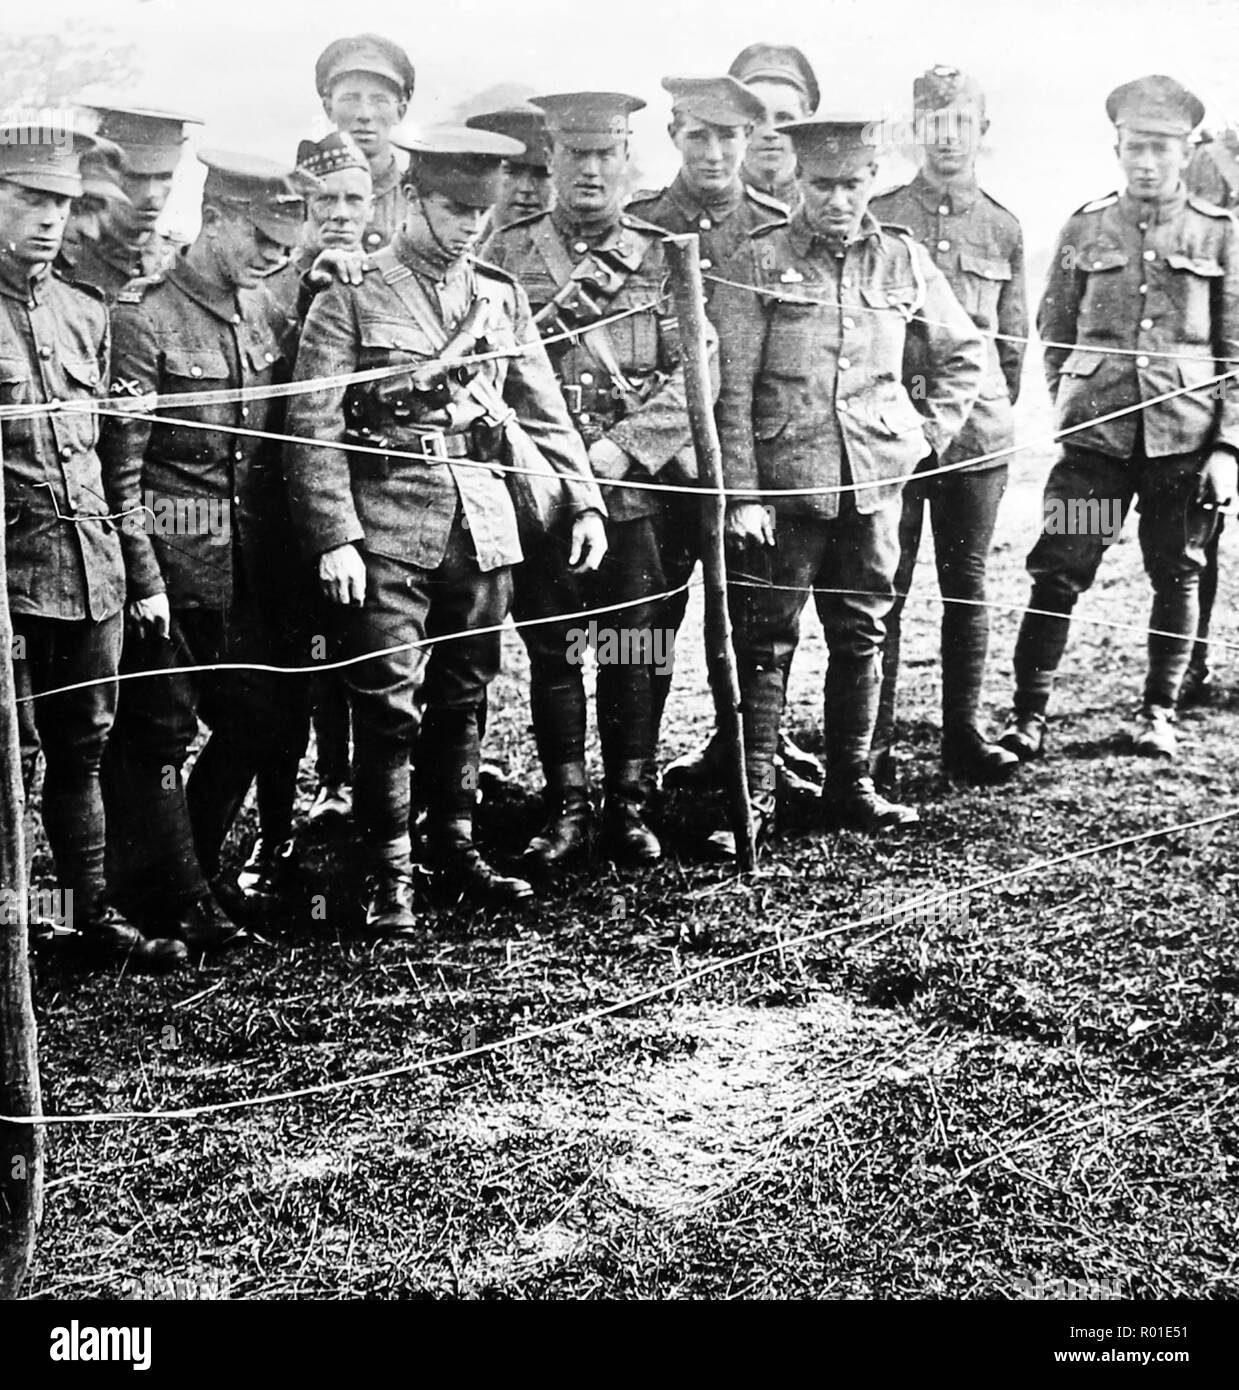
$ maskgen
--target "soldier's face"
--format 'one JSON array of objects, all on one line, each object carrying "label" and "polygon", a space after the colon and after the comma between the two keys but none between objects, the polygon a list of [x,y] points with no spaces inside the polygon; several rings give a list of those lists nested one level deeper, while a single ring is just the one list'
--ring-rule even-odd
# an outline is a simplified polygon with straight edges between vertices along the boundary
[{"label": "soldier's face", "polygon": [[153,230],[167,203],[172,187],[173,175],[169,172],[152,174],[129,173],[122,176],[121,185],[131,204],[117,203],[111,215],[119,229],[135,233]]},{"label": "soldier's face", "polygon": [[413,193],[405,226],[406,233],[417,247],[433,259],[439,258],[445,253],[454,260],[465,254],[477,239],[487,221],[488,209],[460,202],[440,192]]},{"label": "soldier's face", "polygon": [[376,74],[353,72],[341,74],[323,101],[324,111],[338,129],[351,135],[368,158],[372,159],[386,153],[390,149],[389,133],[402,120],[408,105],[394,85]]},{"label": "soldier's face", "polygon": [[835,165],[802,159],[799,183],[804,199],[805,217],[814,232],[832,241],[845,242],[855,236],[871,195],[877,170],[872,164],[841,178]]},{"label": "soldier's face", "polygon": [[917,117],[924,140],[920,152],[922,165],[929,174],[941,180],[947,180],[969,174],[975,167],[977,150],[987,125],[976,112],[962,108],[918,112]]},{"label": "soldier's face", "polygon": [[262,232],[244,213],[207,208],[204,212],[204,228],[213,249],[215,264],[224,282],[238,288],[253,288],[267,275],[278,269],[287,258],[288,250]]},{"label": "soldier's face", "polygon": [[356,249],[360,244],[362,235],[371,216],[373,207],[372,184],[368,169],[343,169],[321,176],[320,185],[307,198],[311,244],[318,249],[329,248]]},{"label": "soldier's face", "polygon": [[107,208],[106,200],[93,195],[85,194],[81,197],[73,200],[63,235],[62,252],[71,263],[75,263],[85,244],[99,241]]},{"label": "soldier's face", "polygon": [[512,164],[506,167],[501,197],[496,206],[496,222],[501,226],[526,216],[530,216],[550,207],[552,199],[551,178],[549,172],[526,166]]},{"label": "soldier's face", "polygon": [[53,261],[60,248],[71,201],[70,197],[26,188],[6,180],[0,180],[0,246],[22,264],[31,267]]},{"label": "soldier's face", "polygon": [[755,126],[748,143],[747,163],[757,172],[772,176],[795,164],[791,139],[774,129],[778,125],[806,118],[809,114],[807,101],[800,91],[789,83],[766,80],[756,80],[745,84],[751,92],[761,100],[766,110],[766,119]]},{"label": "soldier's face", "polygon": [[576,213],[603,212],[618,203],[622,195],[623,181],[627,166],[628,152],[626,141],[618,140],[605,147],[578,149],[557,141],[553,142],[550,171],[556,198],[559,204]]},{"label": "soldier's face", "polygon": [[681,157],[683,175],[690,188],[707,193],[725,190],[733,184],[745,155],[750,126],[720,126],[689,117],[682,117],[671,128],[672,139]]},{"label": "soldier's face", "polygon": [[1131,196],[1138,199],[1154,199],[1167,196],[1176,189],[1191,158],[1190,148],[1186,139],[1176,136],[1123,129],[1119,133],[1116,150]]}]

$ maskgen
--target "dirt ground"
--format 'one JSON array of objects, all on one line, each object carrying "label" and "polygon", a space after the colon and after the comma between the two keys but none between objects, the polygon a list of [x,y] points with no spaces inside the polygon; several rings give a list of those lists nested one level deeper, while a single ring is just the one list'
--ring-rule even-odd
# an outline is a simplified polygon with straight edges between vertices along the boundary
[{"label": "dirt ground", "polygon": [[[602,1297],[1020,1298],[1056,1295],[1070,1278],[1103,1296],[1214,1298],[1239,1294],[1237,1067],[1236,821],[1175,833],[942,896],[1083,848],[1224,811],[1236,803],[1236,660],[1221,657],[1222,703],[1184,719],[1181,759],[1165,766],[1127,757],[1121,733],[1141,690],[1147,596],[1134,536],[1127,536],[1081,608],[1056,698],[1051,756],[1002,790],[950,790],[938,770],[936,630],[940,611],[927,552],[907,612],[898,789],[923,811],[918,832],[887,840],[820,832],[801,814],[748,883],[699,855],[707,807],[671,803],[663,810],[667,861],[643,873],[600,864],[569,877],[525,915],[490,919],[442,905],[418,942],[373,944],[349,934],[351,846],[305,839],[296,902],[245,951],[162,981],[83,972],[62,960],[41,960],[36,989],[48,1113],[184,1108],[318,1086],[406,1065],[408,1075],[191,1119],[60,1126],[50,1129],[46,1216],[28,1289],[33,1296],[598,1298]],[[1048,448],[1017,457],[992,561],[993,640],[985,697],[992,720],[1001,719]],[[514,853],[538,816],[519,642],[510,638],[486,752],[523,786],[486,806],[481,828],[498,858]],[[711,723],[699,643],[689,641],[666,724],[665,759],[697,744]],[[818,749],[823,646],[811,619],[794,673],[790,725]],[[1239,642],[1231,601],[1239,577],[1226,546],[1217,636]],[[1031,376],[1023,437],[1046,427],[1040,384]],[[439,1058],[544,1028],[537,1038],[456,1062]],[[329,904],[325,922],[306,910],[317,893]],[[708,932],[708,949],[690,949],[691,930]]]}]

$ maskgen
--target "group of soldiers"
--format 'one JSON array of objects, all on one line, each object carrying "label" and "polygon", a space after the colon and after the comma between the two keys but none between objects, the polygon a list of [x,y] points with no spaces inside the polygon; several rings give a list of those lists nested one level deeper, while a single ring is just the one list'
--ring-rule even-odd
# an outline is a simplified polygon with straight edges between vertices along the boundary
[{"label": "group of soldiers", "polygon": [[[1050,501],[1140,502],[1140,541],[1154,593],[1147,682],[1132,747],[1167,757],[1195,638],[1208,650],[1200,602],[1239,456],[1239,262],[1231,213],[1190,191],[1202,104],[1169,77],[1139,78],[1109,96],[1124,189],[1075,212],[1062,232],[1038,319],[1064,443],[1047,485],[1047,523],[1027,562],[1034,584],[1016,648],[1013,712],[996,740],[986,735],[979,703],[988,643],[986,562],[1006,481],[1027,328],[1020,224],[976,183],[976,155],[988,128],[983,89],[958,69],[936,66],[913,83],[920,170],[908,185],[877,196],[876,121],[818,116],[819,80],[798,48],[757,42],[717,76],[664,79],[680,170],[665,190],[631,193],[628,119],[646,103],[619,92],[564,92],[430,129],[405,124],[416,75],[407,54],[389,39],[365,33],[330,43],[314,73],[332,134],[300,143],[294,166],[208,148],[200,232],[177,248],[157,230],[192,117],[102,104],[58,141],[11,126],[0,143],[0,391],[8,578],[26,786],[43,751],[42,822],[83,942],[139,970],[164,970],[242,938],[244,923],[288,883],[298,768],[314,725],[320,783],[309,819],[354,818],[368,858],[361,912],[367,931],[395,936],[418,928],[414,870],[488,905],[520,905],[555,871],[595,851],[638,866],[659,860],[656,788],[717,785],[724,765],[720,736],[658,772],[659,733],[672,672],[648,657],[679,630],[703,539],[702,478],[694,448],[664,237],[698,235],[725,485],[728,578],[749,792],[760,842],[772,833],[781,790],[811,788],[827,825],[869,832],[914,824],[918,812],[883,795],[895,732],[901,617],[927,514],[942,591],[942,761],[952,779],[997,785],[1043,751],[1049,694],[1076,598],[1090,585],[1112,535],[1050,525]],[[545,778],[546,815],[512,875],[492,867],[473,839],[488,694],[510,614],[530,656],[530,719]],[[781,730],[788,678],[810,594],[828,644],[820,765]],[[589,615],[626,631],[646,659],[597,662],[596,701],[604,778],[598,815],[586,772],[587,690],[575,635]],[[222,871],[224,843],[253,787],[260,834],[239,877]]]}]

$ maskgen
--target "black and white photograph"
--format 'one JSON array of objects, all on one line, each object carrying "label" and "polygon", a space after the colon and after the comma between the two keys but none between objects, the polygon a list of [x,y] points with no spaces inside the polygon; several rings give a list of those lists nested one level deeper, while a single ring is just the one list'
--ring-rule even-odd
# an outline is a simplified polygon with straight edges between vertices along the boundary
[{"label": "black and white photograph", "polygon": [[20,1349],[40,1376],[68,1362],[161,1372],[222,1365],[233,1314],[200,1303],[333,1304],[296,1325],[347,1330],[357,1303],[847,1303],[895,1353],[916,1304],[1040,1319],[1008,1352],[1044,1375],[1069,1362],[1202,1368],[1205,1305],[1239,1297],[1239,541],[1239,10],[1231,0],[688,2],[463,1],[443,7],[313,0],[47,0],[0,19],[0,1298],[26,1304]]}]

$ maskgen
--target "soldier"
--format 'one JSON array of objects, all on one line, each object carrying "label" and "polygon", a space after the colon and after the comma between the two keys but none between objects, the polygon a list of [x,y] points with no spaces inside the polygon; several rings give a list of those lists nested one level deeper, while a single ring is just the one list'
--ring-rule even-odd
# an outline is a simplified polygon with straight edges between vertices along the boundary
[{"label": "soldier", "polygon": [[[105,954],[127,957],[131,968],[157,970],[174,967],[187,957],[182,942],[147,938],[104,899],[105,818],[99,779],[100,761],[115,713],[125,580],[117,527],[105,495],[92,409],[8,415],[0,421],[8,589],[24,789],[29,796],[40,748],[46,759],[41,814],[59,878],[84,941]],[[67,285],[51,273],[72,199],[83,197],[78,160],[91,139],[78,132],[12,124],[0,131],[0,403],[7,409],[58,401],[88,406],[106,393],[109,318],[99,293]],[[46,697],[43,692],[81,683],[83,687]]]},{"label": "soldier", "polygon": [[780,202],[789,213],[800,205],[800,193],[797,183],[796,157],[791,140],[778,129],[782,124],[810,117],[817,111],[821,93],[814,73],[803,53],[793,46],[759,43],[746,47],[730,65],[729,74],[744,84],[764,105],[766,116],[752,131],[743,168],[744,182]]},{"label": "soldier", "polygon": [[[983,92],[976,81],[953,68],[938,66],[914,80],[913,96],[921,169],[911,183],[875,199],[870,208],[878,221],[906,226],[930,254],[986,340],[987,371],[978,401],[945,455],[929,455],[922,468],[948,466],[974,458],[984,459],[971,467],[910,483],[904,488],[895,601],[886,619],[882,700],[874,743],[876,776],[882,776],[892,740],[900,657],[901,621],[928,510],[943,606],[941,629],[942,695],[942,761],[948,774],[978,785],[1004,781],[1018,769],[1018,758],[982,735],[977,720],[990,629],[985,584],[986,563],[1008,472],[1007,458],[984,458],[1014,444],[1013,406],[1018,396],[1027,322],[1024,286],[1022,233],[1015,217],[977,186],[976,149],[988,126]],[[905,378],[914,383],[922,368],[914,358],[905,363]]]},{"label": "soldier", "polygon": [[[664,78],[663,85],[673,99],[670,134],[682,160],[675,181],[662,192],[636,195],[628,205],[629,212],[674,234],[695,233],[699,238],[707,306],[714,282],[710,272],[722,273],[755,231],[786,222],[785,204],[740,179],[740,170],[750,135],[767,114],[762,99],[731,76],[716,78]],[[665,575],[672,588],[687,582],[701,553],[701,511],[697,498],[668,493],[662,508],[667,521],[662,539]],[[662,775],[666,788],[706,786],[719,780],[722,746],[716,733],[703,747],[672,761]],[[781,734],[778,766],[786,790],[820,789],[821,767]],[[678,633],[687,605],[686,591],[666,601],[659,616],[658,629]],[[654,676],[655,736],[671,684],[671,671],[657,671]]]},{"label": "soldier", "polygon": [[374,204],[371,222],[363,237],[363,248],[370,252],[388,243],[404,218],[402,168],[391,139],[392,132],[404,118],[415,84],[415,71],[404,49],[380,35],[366,33],[333,40],[321,54],[315,68],[316,86],[326,115],[340,131],[352,137],[370,163]]},{"label": "soldier", "polygon": [[[1199,579],[1219,508],[1234,498],[1239,429],[1239,395],[1234,382],[1201,385],[1239,360],[1239,232],[1230,214],[1188,193],[1182,179],[1192,153],[1187,139],[1204,115],[1200,100],[1172,79],[1159,74],[1125,84],[1111,92],[1105,107],[1118,132],[1116,150],[1127,188],[1088,204],[1072,215],[1059,239],[1037,321],[1046,342],[1045,367],[1061,430],[1073,429],[1045,487],[1043,532],[1026,561],[1034,585],[1015,650],[1015,707],[1001,742],[1024,760],[1040,756],[1045,744],[1046,709],[1076,600],[1089,587],[1133,500],[1139,498],[1141,550],[1154,593],[1143,704],[1130,732],[1136,753],[1169,758],[1176,754],[1175,705],[1197,627]],[[1184,387],[1199,387],[1161,402],[1154,399]],[[1118,418],[1089,422],[1119,410]]]},{"label": "soldier", "polygon": [[[756,235],[733,277],[762,291],[717,286],[711,308],[720,339],[722,382],[717,414],[727,488],[743,495],[729,497],[726,525],[736,564],[729,601],[736,632],[749,786],[762,833],[768,833],[774,811],[773,761],[784,700],[788,654],[797,645],[801,612],[812,590],[830,654],[824,693],[825,813],[833,824],[867,831],[914,823],[918,813],[879,796],[868,771],[881,679],[880,656],[897,563],[900,483],[933,448],[941,455],[962,426],[982,380],[984,351],[980,336],[927,253],[902,229],[883,229],[866,209],[876,173],[876,152],[861,121],[811,120],[785,125],[799,161],[804,202],[787,226]],[[904,353],[917,340],[927,380],[919,413],[901,382]],[[763,505],[763,492],[802,488],[843,489],[802,496],[773,496]]]},{"label": "soldier", "polygon": [[173,262],[178,244],[156,229],[171,191],[173,176],[181,158],[188,124],[201,124],[199,118],[161,110],[98,105],[91,108],[99,114],[98,135],[120,146],[125,160],[120,183],[128,201],[113,203],[99,239],[81,249],[75,272],[75,280],[93,285],[103,292],[110,306],[119,293],[132,279],[159,274]]},{"label": "soldier", "polygon": [[506,163],[501,193],[493,212],[493,227],[499,230],[522,218],[549,210],[553,196],[549,166],[549,143],[543,111],[530,104],[475,115],[466,121],[466,126],[504,135],[522,144],[525,151]]},{"label": "soldier", "polygon": [[129,200],[123,189],[124,156],[119,146],[97,138],[83,149],[81,160],[82,195],[72,201],[55,267],[57,274],[63,279],[75,284],[77,264],[86,244],[98,242],[108,221],[110,204],[128,204]]},{"label": "soldier", "polygon": [[[418,751],[428,799],[424,862],[446,885],[488,902],[518,904],[532,895],[528,882],[495,873],[472,843],[472,818],[479,760],[478,706],[501,661],[498,628],[509,608],[513,567],[522,559],[512,501],[501,474],[481,466],[501,456],[504,402],[561,474],[573,479],[571,564],[579,570],[596,566],[604,544],[601,503],[532,320],[526,295],[507,274],[471,257],[470,250],[499,191],[502,160],[520,151],[515,142],[487,132],[445,126],[419,138],[396,136],[412,156],[405,185],[406,219],[391,246],[371,256],[360,287],[335,283],[316,298],[304,326],[296,369],[297,379],[327,378],[376,367],[407,364],[408,373],[368,386],[332,386],[290,398],[289,430],[307,442],[289,447],[286,460],[293,516],[326,596],[337,608],[345,657],[371,656],[345,668],[354,707],[355,811],[371,860],[365,923],[375,932],[405,932],[413,926],[409,760],[418,732],[420,689],[440,716],[434,742]],[[524,351],[448,372],[438,364],[444,357],[467,356],[482,344]],[[480,635],[446,641],[427,658],[425,639],[476,627]]]},{"label": "soldier", "polygon": [[[1229,126],[1214,137],[1202,136],[1195,149],[1185,177],[1189,193],[1232,212],[1239,206],[1239,130]],[[1217,527],[1206,549],[1206,563],[1199,582],[1199,614],[1196,638],[1180,690],[1178,704],[1180,709],[1209,704],[1213,695],[1208,637],[1218,584],[1218,553],[1225,518],[1219,514]]]},{"label": "soldier", "polygon": [[[188,671],[218,663],[270,663],[279,649],[273,636],[294,621],[288,596],[295,558],[274,542],[269,517],[282,492],[277,449],[245,432],[271,429],[276,402],[261,398],[162,406],[152,414],[140,409],[107,422],[101,444],[115,510],[129,513],[123,539],[128,577],[129,619],[122,671],[158,671],[160,676],[125,681],[103,772],[109,815],[109,886],[133,917],[186,940],[194,951],[225,943],[234,934],[217,901],[229,891],[218,879],[222,843],[258,769],[281,756],[298,731],[270,690],[273,677],[258,671]],[[198,156],[207,166],[200,234],[165,274],[142,280],[120,293],[113,315],[113,393],[119,398],[221,392],[271,385],[281,360],[285,318],[260,281],[285,258],[300,232],[305,210],[282,165],[249,156],[206,150]],[[212,730],[186,786],[182,770],[201,716]]]},{"label": "soldier", "polygon": [[[628,149],[628,116],[645,102],[623,94],[590,92],[535,97],[548,122],[555,201],[553,210],[516,223],[491,238],[487,253],[525,287],[544,333],[575,335],[551,346],[551,359],[596,475],[611,480],[661,481],[681,485],[695,480],[696,471],[660,229],[621,210]],[[641,601],[669,589],[662,544],[674,514],[657,491],[608,488],[608,555],[595,577],[583,581],[564,566],[564,553],[552,542],[533,548],[516,576],[514,606],[530,658],[530,699],[535,736],[547,783],[550,818],[525,852],[530,870],[542,872],[579,856],[587,847],[590,811],[585,762],[586,695],[573,635],[583,630],[582,620],[544,621],[554,615],[625,604],[611,619],[627,640],[630,659],[598,664],[598,719],[605,774],[604,847],[618,858],[645,864],[659,859],[662,847],[645,819],[656,753],[653,681],[657,603]],[[606,326],[597,322],[615,313],[627,316]]]}]

